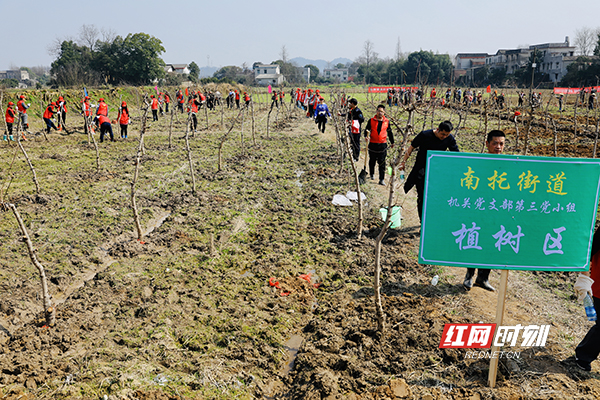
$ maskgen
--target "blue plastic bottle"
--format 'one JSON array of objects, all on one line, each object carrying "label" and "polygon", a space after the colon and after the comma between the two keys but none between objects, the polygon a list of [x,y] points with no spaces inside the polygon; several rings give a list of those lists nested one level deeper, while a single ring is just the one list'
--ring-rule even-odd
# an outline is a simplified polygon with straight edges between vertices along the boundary
[{"label": "blue plastic bottle", "polygon": [[592,298],[591,297],[588,292],[585,297],[583,302],[584,304],[586,314],[589,321],[596,321],[597,319],[597,315]]}]

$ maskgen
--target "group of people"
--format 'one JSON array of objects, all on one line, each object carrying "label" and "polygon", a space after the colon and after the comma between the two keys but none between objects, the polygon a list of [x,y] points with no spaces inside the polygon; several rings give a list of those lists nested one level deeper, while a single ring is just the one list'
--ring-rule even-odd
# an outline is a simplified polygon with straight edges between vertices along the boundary
[{"label": "group of people", "polygon": [[3,141],[8,141],[6,140],[14,141],[13,128],[16,118],[19,126],[20,124],[22,139],[27,140],[25,132],[31,133],[27,130],[29,129],[27,111],[31,104],[25,102],[25,95],[21,95],[18,100],[15,109],[15,104],[11,101],[9,101],[5,115],[5,119],[7,127],[7,132],[3,136]]}]

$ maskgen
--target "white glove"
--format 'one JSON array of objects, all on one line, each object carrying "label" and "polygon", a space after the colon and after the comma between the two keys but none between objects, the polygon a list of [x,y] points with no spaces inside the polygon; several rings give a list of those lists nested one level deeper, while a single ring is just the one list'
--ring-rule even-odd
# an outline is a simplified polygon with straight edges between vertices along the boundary
[{"label": "white glove", "polygon": [[592,297],[592,284],[595,282],[591,278],[582,274],[579,274],[574,286],[574,290],[578,297],[579,302],[583,300],[588,293]]}]

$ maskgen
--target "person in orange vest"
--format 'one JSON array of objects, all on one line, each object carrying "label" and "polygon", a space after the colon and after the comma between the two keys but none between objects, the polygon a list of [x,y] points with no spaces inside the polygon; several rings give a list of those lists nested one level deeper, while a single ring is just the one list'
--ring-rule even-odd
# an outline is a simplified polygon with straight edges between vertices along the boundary
[{"label": "person in orange vest", "polygon": [[66,126],[66,119],[67,111],[66,102],[63,97],[64,96],[59,96],[58,100],[56,101],[57,107],[57,113],[59,117],[59,121],[58,128],[60,131],[64,127],[66,132],[67,131]]},{"label": "person in orange vest", "polygon": [[195,93],[192,98],[189,102],[189,111],[191,118],[190,125],[190,129],[194,132],[198,131],[197,130],[197,115],[196,115],[199,109],[199,106],[201,106],[201,102],[197,100],[197,96]]},{"label": "person in orange vest", "polygon": [[168,113],[169,113],[169,110],[170,98],[168,94],[169,93],[165,93],[164,99],[165,105],[165,112]]},{"label": "person in orange vest", "polygon": [[15,110],[12,108],[14,104],[12,101],[8,103],[8,106],[6,110],[5,117],[7,128],[7,133],[3,137],[3,141],[7,141],[7,135],[8,133],[8,136],[9,140],[14,141],[12,130],[16,114]]},{"label": "person in orange vest", "polygon": [[271,111],[274,105],[275,106],[278,108],[279,108],[278,97],[277,91],[275,90],[273,90],[271,100],[272,98],[271,109],[270,107]]},{"label": "person in orange vest", "polygon": [[283,107],[283,103],[285,95],[285,94],[283,90],[284,89],[282,89],[279,94],[280,102],[280,103]]},{"label": "person in orange vest", "polygon": [[430,93],[430,99],[434,100],[436,97],[437,93],[435,88],[433,88]]},{"label": "person in orange vest", "polygon": [[243,92],[244,95],[244,99],[246,107],[248,107],[250,102],[250,96],[246,93],[248,92]]},{"label": "person in orange vest", "polygon": [[91,108],[92,110],[92,106],[90,103],[90,97],[86,95],[82,103],[82,113],[84,117],[84,130],[85,134],[88,134],[88,127],[92,122],[91,118],[92,114]]},{"label": "person in orange vest", "polygon": [[96,126],[100,128],[100,142],[102,143],[104,139],[104,135],[109,132],[110,136],[111,142],[115,142],[114,137],[112,129],[111,121],[108,117],[103,115],[98,115],[95,120],[96,122]]},{"label": "person in orange vest", "polygon": [[369,163],[370,179],[374,179],[375,164],[377,163],[379,167],[379,184],[384,185],[385,170],[388,142],[394,147],[394,139],[392,130],[389,121],[385,116],[385,106],[380,104],[377,108],[376,115],[367,122],[364,132],[364,135],[368,143]]},{"label": "person in orange vest", "polygon": [[159,111],[160,115],[164,115],[163,109],[163,105],[164,101],[163,94],[161,91],[158,95],[158,97]]},{"label": "person in orange vest", "polygon": [[52,127],[55,131],[58,130],[53,121],[52,120],[53,117],[56,112],[55,110],[56,104],[57,103],[53,102],[48,105],[43,114],[43,119],[46,124],[46,132],[49,134]]},{"label": "person in orange vest", "polygon": [[30,106],[30,104],[26,104],[25,101],[25,96],[21,95],[18,102],[17,103],[17,110],[19,114],[19,117],[21,121],[21,125],[22,129],[23,129],[29,133],[32,133],[28,131],[29,127],[28,123],[27,110]]},{"label": "person in orange vest", "polygon": [[184,112],[184,108],[185,98],[180,88],[176,93],[177,103],[177,105],[180,111],[180,113],[182,113]]},{"label": "person in orange vest", "polygon": [[102,116],[108,117],[108,115],[109,109],[107,104],[105,103],[103,98],[101,98],[100,97],[99,102],[97,107],[96,116],[104,115]]},{"label": "person in orange vest", "polygon": [[158,107],[159,109],[158,99],[156,99],[154,95],[151,95],[151,108],[153,117],[153,121],[158,121]]},{"label": "person in orange vest", "polygon": [[130,119],[127,104],[124,100],[119,109],[117,120],[119,122],[121,130],[121,138],[123,139],[127,139],[127,130]]},{"label": "person in orange vest", "polygon": [[240,95],[238,91],[239,90],[235,90],[235,99],[236,105],[239,110],[240,107]]}]

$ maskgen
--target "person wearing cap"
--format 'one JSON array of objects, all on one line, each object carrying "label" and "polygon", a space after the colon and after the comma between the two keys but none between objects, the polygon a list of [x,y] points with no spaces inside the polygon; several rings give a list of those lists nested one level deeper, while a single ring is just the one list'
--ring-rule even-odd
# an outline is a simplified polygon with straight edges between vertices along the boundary
[{"label": "person wearing cap", "polygon": [[352,148],[352,154],[354,162],[358,162],[359,159],[361,143],[360,138],[361,126],[364,121],[364,117],[362,112],[357,106],[358,102],[355,98],[351,98],[348,102],[348,106],[349,110],[346,116],[349,126],[349,135],[351,140]]},{"label": "person wearing cap", "polygon": [[67,111],[66,102],[63,96],[59,96],[58,100],[56,101],[57,107],[57,112],[59,117],[59,121],[58,128],[60,131],[64,127],[66,132],[67,131],[66,126],[66,121]]},{"label": "person wearing cap", "polygon": [[197,125],[198,123],[197,118],[197,114],[202,103],[197,99],[197,95],[195,93],[192,98],[191,98],[189,102],[189,106],[188,110],[190,115],[190,130],[194,132],[198,131],[197,130]]},{"label": "person wearing cap", "polygon": [[367,122],[364,132],[365,138],[368,138],[369,165],[370,177],[372,181],[374,178],[375,165],[378,164],[379,170],[379,184],[384,186],[385,168],[388,144],[387,146],[388,139],[393,149],[394,143],[394,139],[389,120],[385,116],[385,106],[381,103],[377,108],[376,115]]},{"label": "person wearing cap", "polygon": [[164,95],[165,111],[168,115],[169,111],[170,98],[168,94],[169,93],[165,93]]},{"label": "person wearing cap", "polygon": [[91,118],[92,114],[92,110],[91,110],[94,106],[93,107],[90,103],[90,97],[86,95],[82,103],[82,113],[84,117],[84,130],[85,134],[88,134],[88,127],[92,122]]},{"label": "person wearing cap", "polygon": [[103,115],[100,115],[95,118],[96,124],[100,129],[100,142],[102,143],[104,139],[104,135],[109,132],[111,142],[115,142],[114,137],[112,129],[111,121],[108,117]]},{"label": "person wearing cap", "polygon": [[323,97],[319,97],[319,103],[315,109],[314,114],[315,122],[317,123],[319,131],[323,132],[324,134],[327,121],[327,116],[331,117],[331,114],[327,106],[324,101]]},{"label": "person wearing cap", "polygon": [[99,102],[97,107],[96,116],[104,115],[102,116],[108,117],[108,115],[109,109],[107,104],[105,103],[103,98],[101,98],[100,97]]},{"label": "person wearing cap", "polygon": [[52,127],[55,131],[58,130],[54,123],[52,119],[54,115],[57,111],[55,111],[56,104],[57,103],[53,102],[48,105],[43,114],[43,119],[46,124],[46,132],[49,134]]},{"label": "person wearing cap", "polygon": [[176,93],[177,105],[177,106],[180,111],[180,113],[183,113],[184,112],[184,108],[185,98],[180,88]]},{"label": "person wearing cap", "polygon": [[13,141],[14,140],[12,131],[15,118],[16,114],[15,110],[13,108],[14,104],[11,100],[8,104],[5,115],[5,119],[7,127],[7,133],[3,137],[3,141],[7,141],[7,135],[8,133],[8,136],[9,140]]},{"label": "person wearing cap", "polygon": [[127,130],[130,118],[129,115],[127,104],[124,100],[121,104],[118,115],[117,120],[119,122],[121,130],[121,138],[123,139],[127,139]]},{"label": "person wearing cap", "polygon": [[21,95],[18,102],[17,103],[17,111],[18,111],[21,122],[22,129],[26,130],[29,134],[28,128],[29,129],[27,113],[27,109],[30,107],[30,103],[26,104],[25,101],[25,96]]},{"label": "person wearing cap", "polygon": [[158,106],[159,108],[158,101],[153,94],[152,96],[151,94],[151,108],[153,117],[153,121],[158,121]]}]

